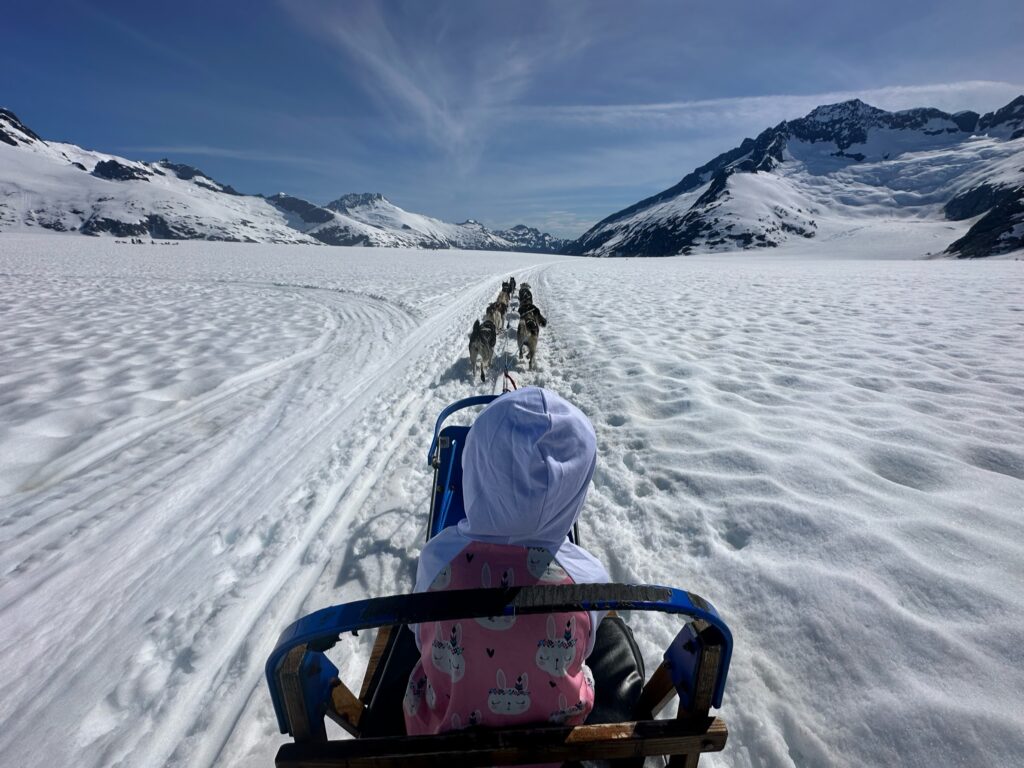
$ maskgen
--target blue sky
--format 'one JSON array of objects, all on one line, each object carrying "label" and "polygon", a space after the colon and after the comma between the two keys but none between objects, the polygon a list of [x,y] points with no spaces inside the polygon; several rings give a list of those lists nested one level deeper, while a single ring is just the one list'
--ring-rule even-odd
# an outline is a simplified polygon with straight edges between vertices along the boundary
[{"label": "blue sky", "polygon": [[673,184],[696,166],[784,119],[802,116],[816,105],[858,96],[887,110],[921,106],[988,111],[1024,92],[1024,1],[980,0],[970,3],[862,0],[856,3],[727,0],[490,2],[484,0],[381,2],[311,0],[131,2],[35,1],[6,6],[0,50],[0,101],[44,137],[139,159],[164,157],[193,164],[244,192],[288,192],[322,204],[347,192],[379,191],[404,208],[456,222],[472,217],[497,228],[521,222],[572,237],[614,211]]}]

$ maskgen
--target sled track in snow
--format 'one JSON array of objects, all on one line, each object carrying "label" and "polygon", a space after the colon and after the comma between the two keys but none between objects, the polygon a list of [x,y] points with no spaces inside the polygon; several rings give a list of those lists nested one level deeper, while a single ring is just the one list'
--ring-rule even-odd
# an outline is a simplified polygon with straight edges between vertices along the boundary
[{"label": "sled track in snow", "polygon": [[[276,559],[257,599],[249,598],[244,613],[224,651],[208,667],[206,676],[194,676],[186,693],[178,698],[182,709],[191,709],[192,698],[221,684],[221,671],[242,662],[250,651],[246,639],[257,625],[264,628],[269,640],[302,610],[324,570],[304,561],[310,547],[340,548],[353,520],[376,489],[387,465],[407,446],[410,431],[432,419],[441,399],[427,385],[463,354],[466,318],[478,315],[480,303],[493,292],[495,277],[488,277],[463,293],[461,299],[421,322],[391,356],[372,367],[355,381],[347,398],[341,401],[311,441],[323,438],[333,441],[350,429],[354,435],[345,450],[334,454],[328,466],[319,469],[311,484],[315,500],[306,493],[300,502],[313,510],[303,532],[284,555]],[[191,715],[225,742],[254,690],[262,686],[262,656],[249,662],[247,675],[239,681],[230,697],[235,706],[226,706],[225,696],[213,696],[209,708]],[[208,749],[188,755],[189,765],[215,765],[219,752]],[[418,442],[412,452],[417,460],[423,452]],[[367,421],[361,416],[368,410],[376,415]],[[407,386],[393,387],[394,381],[407,382]],[[176,737],[169,738],[166,746],[173,744]]]},{"label": "sled track in snow", "polygon": [[[213,389],[152,415],[118,422],[36,471],[0,528],[0,609],[26,618],[12,637],[44,637],[53,621],[27,608],[32,605],[64,605],[58,629],[65,639],[33,649],[18,663],[39,671],[30,679],[13,680],[8,702],[17,702],[21,714],[0,739],[0,751],[23,765],[37,764],[39,755],[24,751],[33,742],[30,724],[45,717],[66,734],[70,751],[95,755],[102,764],[213,765],[250,699],[259,699],[263,658],[279,631],[302,610],[334,549],[342,549],[351,519],[378,489],[380,476],[391,459],[409,448],[409,435],[432,418],[439,394],[430,386],[457,371],[468,323],[497,286],[494,275],[470,284],[434,314],[419,318],[405,305],[357,292],[290,285],[265,286],[321,313],[322,329],[307,347],[233,376]],[[48,713],[32,692],[40,686],[67,687],[69,697],[97,702],[88,712]],[[4,640],[0,653],[9,658],[17,647]],[[5,720],[14,711],[0,704]]]},{"label": "sled track in snow", "polygon": [[[423,384],[439,376],[444,367],[463,354],[465,317],[476,315],[479,303],[493,291],[494,278],[488,278],[464,293],[460,300],[427,318],[384,358],[368,361],[367,368],[346,382],[346,393],[335,396],[314,432],[301,435],[282,454],[295,456],[268,475],[255,497],[264,509],[285,509],[290,540],[277,547],[264,545],[258,590],[246,594],[245,603],[230,610],[230,631],[216,633],[218,648],[207,655],[170,698],[145,745],[143,763],[214,765],[217,757],[208,744],[226,740],[252,693],[262,685],[261,658],[249,658],[255,648],[271,647],[274,636],[299,612],[323,571],[310,549],[329,550],[341,546],[352,519],[373,492],[384,467],[407,442],[411,429],[434,416],[425,412],[433,397]],[[222,734],[220,739],[207,738],[197,752],[179,753],[188,732],[197,730]],[[212,506],[228,507],[239,502],[220,493]],[[280,487],[292,488],[287,496],[273,491]],[[418,445],[412,455],[419,461],[423,446]],[[247,670],[242,677],[232,678],[232,670]],[[247,488],[244,496],[253,503],[253,488]],[[393,387],[394,382],[408,382],[408,387]],[[331,357],[330,346],[319,357]],[[295,489],[295,477],[306,479]],[[321,458],[330,457],[325,467]]]}]

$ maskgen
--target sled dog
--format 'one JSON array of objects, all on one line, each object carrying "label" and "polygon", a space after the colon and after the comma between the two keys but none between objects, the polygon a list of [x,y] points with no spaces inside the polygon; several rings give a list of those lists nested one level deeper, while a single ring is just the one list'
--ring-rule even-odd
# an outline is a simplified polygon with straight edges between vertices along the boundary
[{"label": "sled dog", "polygon": [[478,363],[482,382],[486,382],[486,370],[490,367],[496,343],[496,331],[494,323],[487,319],[482,322],[478,320],[474,322],[473,329],[469,337],[469,355],[472,375],[475,379]]},{"label": "sled dog", "polygon": [[491,321],[496,329],[504,327],[503,318],[504,317],[503,304],[496,301],[488,305],[485,316],[489,320]]},{"label": "sled dog", "polygon": [[518,358],[522,360],[525,348],[528,354],[529,368],[533,369],[534,360],[539,333],[539,327],[538,322],[534,316],[533,312],[524,317],[521,317],[517,328]]},{"label": "sled dog", "polygon": [[526,303],[521,303],[519,309],[520,318],[533,317],[536,323],[541,327],[547,327],[547,321],[540,311],[538,307],[531,302]]}]

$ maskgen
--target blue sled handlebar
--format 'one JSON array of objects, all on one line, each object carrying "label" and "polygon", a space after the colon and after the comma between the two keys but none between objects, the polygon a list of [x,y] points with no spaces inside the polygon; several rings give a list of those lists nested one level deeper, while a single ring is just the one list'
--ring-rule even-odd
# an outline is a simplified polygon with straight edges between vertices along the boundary
[{"label": "blue sled handlebar", "polygon": [[439,415],[435,424],[432,441],[428,450],[427,461],[428,465],[432,465],[437,446],[440,431],[443,423],[448,416],[455,412],[472,406],[488,404],[499,397],[501,395],[478,395],[459,400],[446,407]]},{"label": "blue sled handlebar", "polygon": [[266,663],[265,670],[281,732],[288,733],[288,726],[276,673],[286,655],[294,648],[305,645],[310,651],[323,652],[333,647],[344,633],[385,626],[521,614],[539,614],[576,611],[655,611],[701,619],[717,629],[721,636],[722,653],[712,698],[713,707],[721,707],[733,644],[731,632],[712,604],[698,595],[682,590],[655,585],[583,584],[579,585],[554,585],[462,590],[394,596],[357,601],[321,609],[298,620],[284,630]]}]

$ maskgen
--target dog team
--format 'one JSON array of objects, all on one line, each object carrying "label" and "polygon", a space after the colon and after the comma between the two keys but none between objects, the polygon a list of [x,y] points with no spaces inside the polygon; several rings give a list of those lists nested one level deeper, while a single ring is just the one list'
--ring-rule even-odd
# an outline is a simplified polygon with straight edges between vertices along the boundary
[{"label": "dog team", "polygon": [[[479,365],[481,382],[486,382],[486,371],[490,366],[493,358],[498,336],[498,329],[504,329],[506,315],[509,309],[511,298],[516,289],[516,277],[512,277],[507,281],[503,281],[497,299],[488,305],[483,320],[476,320],[469,337],[469,347],[470,369],[474,378]],[[518,292],[518,310],[519,320],[517,329],[518,359],[523,360],[525,350],[529,363],[529,367],[532,371],[540,329],[547,326],[547,320],[534,303],[531,286],[525,282],[520,285]]]}]

